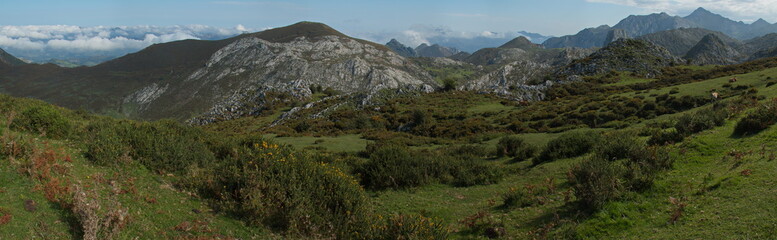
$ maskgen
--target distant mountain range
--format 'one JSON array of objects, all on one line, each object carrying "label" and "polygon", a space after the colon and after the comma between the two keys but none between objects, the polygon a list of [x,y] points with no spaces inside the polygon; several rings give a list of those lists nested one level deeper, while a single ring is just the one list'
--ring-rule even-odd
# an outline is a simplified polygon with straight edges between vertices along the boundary
[{"label": "distant mountain range", "polygon": [[623,30],[628,36],[632,38],[663,31],[685,28],[701,28],[720,32],[739,40],[746,40],[772,33],[777,32],[777,24],[771,24],[762,19],[750,24],[734,21],[717,14],[710,12],[703,8],[699,8],[686,17],[672,16],[665,13],[661,13],[639,16],[632,15],[624,19],[612,27],[605,25],[594,28],[585,29],[574,35],[551,38],[542,44],[547,48],[580,47],[586,48],[595,47],[603,47],[606,43],[605,41],[608,34],[611,30],[618,29]]},{"label": "distant mountain range", "polygon": [[444,47],[438,44],[429,45],[424,43],[415,48],[411,48],[406,46],[395,39],[393,39],[387,43],[386,46],[387,47],[401,56],[406,57],[450,57],[457,54],[462,52],[455,48]]}]

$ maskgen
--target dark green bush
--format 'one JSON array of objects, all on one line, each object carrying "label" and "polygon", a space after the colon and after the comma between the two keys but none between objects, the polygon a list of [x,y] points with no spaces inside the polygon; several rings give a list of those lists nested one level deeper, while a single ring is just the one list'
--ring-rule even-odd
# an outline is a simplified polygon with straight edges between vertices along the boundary
[{"label": "dark green bush", "polygon": [[217,200],[218,206],[224,210],[241,217],[251,224],[264,225],[278,231],[305,236],[324,235],[346,238],[355,232],[367,232],[367,224],[369,216],[365,194],[354,178],[332,165],[313,161],[310,155],[294,153],[293,149],[264,141],[253,142],[250,138],[238,141],[232,141],[232,154],[219,162],[219,166],[211,168],[196,168],[189,173],[188,182],[203,196]]},{"label": "dark green bush", "polygon": [[728,112],[726,108],[719,108],[717,109],[703,109],[696,112],[682,115],[677,121],[675,128],[682,135],[686,136],[706,130],[711,129],[717,126],[722,126],[728,116]]},{"label": "dark green bush", "polygon": [[405,147],[393,145],[389,145],[378,148],[370,155],[370,160],[361,166],[356,168],[355,172],[361,176],[361,182],[365,187],[376,190],[389,189],[400,189],[425,185],[434,182],[448,184],[461,187],[497,183],[502,177],[504,172],[487,164],[481,159],[471,156],[453,156],[444,151],[440,152],[412,152]]},{"label": "dark green bush", "polygon": [[355,172],[361,175],[363,185],[373,189],[383,189],[392,188],[397,189],[420,186],[431,182],[433,175],[432,171],[433,163],[428,159],[424,157],[416,155],[411,155],[407,148],[396,146],[387,146],[376,150],[370,154],[370,160]]},{"label": "dark green bush", "polygon": [[594,153],[603,159],[611,161],[627,158],[629,157],[631,152],[640,147],[644,147],[642,142],[637,137],[635,133],[623,131],[618,131],[614,132],[610,132],[604,135],[594,148]]},{"label": "dark green bush", "polygon": [[30,107],[25,110],[14,119],[10,126],[12,129],[32,132],[46,135],[53,138],[64,138],[69,136],[73,130],[73,127],[71,123],[60,111],[49,105],[44,106],[36,106]]},{"label": "dark green bush", "polygon": [[444,223],[419,215],[393,215],[385,218],[379,215],[377,222],[370,227],[367,233],[354,236],[350,236],[354,239],[394,240],[399,239],[424,239],[439,240],[448,239],[449,231]]},{"label": "dark green bush", "polygon": [[563,134],[557,138],[548,142],[543,150],[538,157],[534,158],[533,162],[535,165],[560,159],[580,156],[589,152],[599,142],[601,138],[600,134],[594,131],[577,131]]},{"label": "dark green bush", "polygon": [[533,202],[529,193],[523,188],[512,188],[502,195],[503,204],[502,206],[506,208],[521,207],[525,207],[532,206]]},{"label": "dark green bush", "polygon": [[154,122],[133,122],[103,119],[89,124],[85,134],[82,138],[86,145],[86,157],[96,163],[103,165],[109,165],[115,163],[121,155],[126,155],[140,162],[150,169],[160,172],[180,172],[193,165],[207,165],[215,162],[215,157],[206,141],[207,136],[202,130],[186,126],[171,120],[166,120]]},{"label": "dark green bush", "polygon": [[583,162],[572,169],[569,181],[573,188],[576,197],[582,203],[584,207],[594,210],[601,208],[605,203],[618,198],[627,190],[621,177],[624,173],[624,168],[619,164],[603,159],[594,157]]},{"label": "dark green bush", "polygon": [[129,131],[133,128],[130,123],[126,121],[106,121],[96,121],[88,125],[86,129],[87,134],[84,138],[85,146],[85,157],[95,163],[99,165],[105,166],[118,164],[120,157],[127,155],[128,156],[133,149],[128,140]]},{"label": "dark green bush", "polygon": [[647,144],[654,145],[663,145],[677,143],[682,141],[685,137],[680,132],[675,129],[668,130],[659,130],[654,132],[650,137]]},{"label": "dark green bush", "polygon": [[517,161],[522,161],[527,160],[531,158],[536,154],[537,150],[535,146],[528,143],[523,139],[519,137],[512,136],[503,137],[499,142],[498,141],[496,155],[499,157],[505,157],[503,156],[513,157]]},{"label": "dark green bush", "polygon": [[738,122],[734,130],[734,134],[740,136],[751,134],[755,134],[769,127],[777,122],[777,98],[759,106],[754,111],[743,118]]},{"label": "dark green bush", "polygon": [[[468,157],[447,157],[438,155],[437,158],[442,160],[437,162],[435,168],[440,170],[447,171],[447,173],[443,172],[441,176],[451,175],[452,179],[447,182],[457,187],[465,187],[477,185],[485,185],[497,183],[503,177],[504,173],[502,170],[491,166],[484,163],[479,159]],[[440,179],[445,183],[444,178],[438,177]]]},{"label": "dark green bush", "polygon": [[571,170],[570,181],[577,197],[584,206],[592,210],[600,209],[606,202],[616,199],[627,191],[643,191],[651,187],[660,172],[671,168],[673,161],[665,148],[648,146],[633,133],[625,132],[608,133],[604,138],[605,140],[599,143],[593,156]]}]

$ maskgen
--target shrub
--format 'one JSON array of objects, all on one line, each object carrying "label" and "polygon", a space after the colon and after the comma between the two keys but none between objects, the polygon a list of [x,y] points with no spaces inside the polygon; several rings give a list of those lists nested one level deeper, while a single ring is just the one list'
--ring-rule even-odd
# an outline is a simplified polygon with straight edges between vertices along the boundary
[{"label": "shrub", "polygon": [[139,161],[150,169],[161,172],[180,172],[193,165],[203,165],[215,163],[215,158],[206,142],[206,136],[202,130],[185,126],[171,120],[138,123],[105,119],[88,124],[86,133],[82,138],[86,144],[86,157],[97,164],[106,165],[115,164],[120,157],[127,155]]},{"label": "shrub", "polygon": [[585,207],[595,210],[600,208],[607,202],[617,198],[627,191],[642,191],[651,187],[655,179],[661,171],[671,168],[673,161],[665,148],[648,146],[637,138],[635,134],[624,132],[608,134],[596,148],[595,154],[590,158],[572,169],[570,176],[570,181],[577,197]]},{"label": "shrub", "polygon": [[356,168],[355,172],[362,177],[361,183],[366,187],[377,190],[390,189],[400,189],[425,185],[434,182],[449,184],[460,187],[490,184],[498,182],[504,176],[502,171],[484,163],[481,159],[471,156],[453,156],[444,152],[411,152],[407,148],[394,145],[388,145],[377,149],[371,154],[368,162]]},{"label": "shrub", "polygon": [[758,107],[754,111],[743,118],[738,122],[734,130],[734,134],[740,136],[748,134],[754,134],[759,132],[767,128],[777,122],[777,99],[775,99]]},{"label": "shrub", "polygon": [[654,180],[661,171],[670,169],[672,167],[673,161],[670,157],[668,152],[666,149],[658,147],[646,147],[642,146],[637,148],[633,148],[629,153],[629,160],[625,164],[626,169],[624,177],[624,181],[629,188],[629,190],[638,191],[642,191],[647,189],[652,186]]},{"label": "shrub", "polygon": [[680,132],[675,129],[671,129],[666,131],[662,130],[655,131],[648,140],[648,144],[653,145],[661,145],[677,143],[682,141],[684,137]]},{"label": "shrub", "polygon": [[479,145],[473,145],[461,145],[453,147],[447,148],[447,151],[451,154],[456,156],[477,157],[487,157],[490,152],[486,147]]},{"label": "shrub", "polygon": [[586,207],[593,210],[600,209],[606,203],[619,197],[625,192],[626,188],[621,177],[624,171],[623,166],[597,157],[593,157],[572,168],[569,181],[578,200]]},{"label": "shrub", "polygon": [[612,132],[605,134],[601,141],[594,146],[594,153],[599,157],[606,160],[611,161],[627,158],[631,152],[643,145],[638,139],[634,133],[622,131]]},{"label": "shrub", "polygon": [[507,208],[518,207],[525,207],[532,206],[533,202],[528,192],[523,188],[510,188],[508,192],[502,194],[503,204],[502,206]]},{"label": "shrub", "polygon": [[541,163],[553,161],[559,159],[574,157],[580,156],[589,152],[601,138],[599,133],[592,131],[578,131],[574,132],[566,133],[549,142],[538,157],[534,158],[534,164],[537,165]]},{"label": "shrub", "polygon": [[503,156],[513,157],[516,161],[520,161],[527,160],[533,157],[537,151],[537,149],[535,146],[528,143],[522,138],[511,136],[507,136],[509,137],[504,137],[498,142],[497,147],[496,155],[499,157],[505,157]]},{"label": "shrub", "polygon": [[438,157],[433,157],[441,160],[436,162],[434,168],[444,171],[438,176],[445,176],[449,175],[452,179],[448,181],[443,177],[438,177],[443,183],[447,182],[457,187],[465,187],[477,185],[485,185],[497,183],[503,177],[504,173],[502,170],[483,163],[480,159],[475,159],[468,157],[450,157],[436,156]]},{"label": "shrub", "polygon": [[227,211],[241,217],[251,224],[267,226],[277,231],[308,236],[324,235],[345,237],[354,232],[366,232],[364,223],[368,220],[367,201],[364,192],[355,179],[332,165],[312,161],[311,155],[295,154],[291,148],[279,146],[265,141],[253,142],[254,137],[240,140],[232,140],[230,157],[223,159],[216,168],[197,168],[188,175],[190,187],[194,187],[204,196],[217,200],[218,206]]},{"label": "shrub", "polygon": [[430,239],[437,240],[448,239],[449,231],[443,223],[420,215],[393,215],[386,218],[379,215],[376,223],[372,225],[364,235],[353,236],[353,238],[358,239],[392,240],[399,239]]},{"label": "shrub", "polygon": [[728,116],[728,112],[726,108],[718,108],[716,109],[703,109],[696,112],[682,115],[677,121],[675,128],[682,135],[686,136],[706,130],[714,128],[716,126],[722,126],[725,122],[725,120]]},{"label": "shrub", "polygon": [[417,156],[412,156],[406,148],[397,146],[387,146],[376,150],[370,156],[370,160],[357,171],[361,176],[363,185],[375,189],[383,189],[392,188],[396,189],[419,186],[427,184],[431,181],[431,168],[432,164],[424,158]]},{"label": "shrub", "polygon": [[41,134],[45,133],[47,136],[55,138],[64,138],[70,135],[72,131],[72,125],[68,119],[52,106],[35,106],[27,109],[14,119],[11,125],[12,129],[22,130]]},{"label": "shrub", "polygon": [[126,137],[130,128],[129,122],[121,121],[114,122],[100,121],[88,125],[86,130],[89,134],[85,139],[85,154],[86,158],[99,165],[105,166],[117,164],[119,158],[130,153],[132,149],[127,140]]}]

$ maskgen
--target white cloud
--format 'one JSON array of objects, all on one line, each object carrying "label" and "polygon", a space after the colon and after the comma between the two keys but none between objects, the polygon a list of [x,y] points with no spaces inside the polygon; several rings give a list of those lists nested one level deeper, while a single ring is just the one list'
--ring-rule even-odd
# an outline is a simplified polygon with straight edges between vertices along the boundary
[{"label": "white cloud", "polygon": [[615,4],[640,8],[653,12],[665,12],[676,15],[690,12],[699,7],[701,7],[724,16],[729,16],[738,20],[763,18],[769,20],[775,21],[777,14],[777,2],[774,0],[585,0],[591,2]]},{"label": "white cloud", "polygon": [[105,26],[85,27],[62,25],[34,25],[32,26],[0,26],[0,47],[20,57],[37,61],[45,61],[51,58],[59,58],[73,56],[104,56],[108,55],[116,57],[142,49],[153,44],[189,39],[195,39],[212,40],[228,38],[252,30],[240,25],[233,28],[222,28],[200,25],[174,26],[163,27],[157,26],[131,26],[109,27]]}]

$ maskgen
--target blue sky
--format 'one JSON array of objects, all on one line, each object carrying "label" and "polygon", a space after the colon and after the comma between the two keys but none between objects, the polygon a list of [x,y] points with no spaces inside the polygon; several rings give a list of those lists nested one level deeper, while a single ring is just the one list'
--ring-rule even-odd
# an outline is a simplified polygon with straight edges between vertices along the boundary
[{"label": "blue sky", "polygon": [[[607,24],[612,25],[630,14],[642,14],[663,10],[676,10],[676,14],[688,14],[696,3],[714,8],[716,0],[699,0],[693,1],[673,0],[661,9],[660,0],[514,0],[347,0],[300,0],[278,1],[230,0],[76,0],[72,1],[54,0],[1,0],[0,5],[0,25],[75,25],[79,26],[176,25],[201,24],[222,27],[233,27],[240,24],[252,29],[259,29],[282,26],[304,20],[324,22],[346,33],[359,35],[359,33],[400,31],[416,25],[444,26],[459,31],[495,31],[499,32],[524,30],[549,35],[573,34],[583,28]],[[760,0],[740,0],[751,2]],[[722,2],[739,2],[734,0]]]}]

